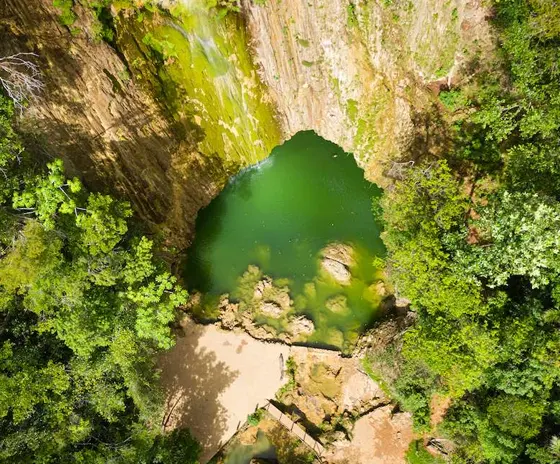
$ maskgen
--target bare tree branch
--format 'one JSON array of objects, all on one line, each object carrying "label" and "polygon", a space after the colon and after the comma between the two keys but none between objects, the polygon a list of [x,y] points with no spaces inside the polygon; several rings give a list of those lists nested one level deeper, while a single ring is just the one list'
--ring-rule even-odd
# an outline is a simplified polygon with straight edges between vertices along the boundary
[{"label": "bare tree branch", "polygon": [[401,180],[405,179],[405,172],[415,164],[413,160],[405,162],[393,162],[391,167],[388,171],[386,175],[391,178]]},{"label": "bare tree branch", "polygon": [[0,57],[0,84],[4,89],[9,97],[13,100],[14,104],[19,111],[22,113],[26,102],[31,99],[36,97],[44,87],[44,85],[40,78],[41,76],[39,66],[32,61],[38,55],[30,52],[24,52],[4,57]]}]

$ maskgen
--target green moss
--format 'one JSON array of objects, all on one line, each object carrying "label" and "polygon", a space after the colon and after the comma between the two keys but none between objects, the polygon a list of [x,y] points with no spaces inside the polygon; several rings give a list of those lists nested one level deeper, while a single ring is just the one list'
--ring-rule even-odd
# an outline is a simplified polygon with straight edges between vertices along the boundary
[{"label": "green moss", "polygon": [[[155,88],[160,100],[170,111],[173,118],[183,122],[187,120],[189,126],[198,127],[198,150],[207,155],[216,155],[235,171],[240,166],[257,162],[267,156],[280,140],[280,133],[272,106],[267,101],[264,88],[259,80],[254,64],[247,48],[248,40],[242,18],[236,15],[229,15],[219,21],[203,1],[199,0],[189,5],[154,14],[144,10],[134,17],[122,16],[120,20],[130,33],[130,38],[142,52],[131,61],[142,65],[134,70],[135,77],[139,74]],[[143,21],[137,21],[141,14]]]},{"label": "green moss", "polygon": [[418,440],[411,443],[407,451],[406,455],[406,459],[409,464],[444,464],[446,461],[441,458],[437,457],[431,455],[424,446],[422,440]]},{"label": "green moss", "polygon": [[353,28],[358,26],[358,21],[356,13],[356,8],[354,4],[350,3],[347,6],[347,24],[349,28]]},{"label": "green moss", "polygon": [[295,39],[297,40],[298,44],[306,48],[310,46],[310,42],[308,40],[300,38]]},{"label": "green moss", "polygon": [[314,64],[315,63],[310,61],[304,60],[302,60],[302,64],[307,67],[312,67]]},{"label": "green moss", "polygon": [[170,41],[165,37],[161,39],[156,38],[149,32],[143,37],[142,42],[145,44],[158,54],[165,60],[172,58],[177,58],[177,52],[174,43]]},{"label": "green moss", "polygon": [[77,15],[73,12],[73,0],[53,0],[53,6],[59,10],[59,14],[58,18],[60,23],[64,26],[70,27],[77,19]]},{"label": "green moss", "polygon": [[281,387],[275,395],[277,400],[281,400],[289,393],[296,389],[297,385],[296,378],[296,364],[294,359],[291,355],[286,362],[286,370],[285,374],[289,378],[288,382]]},{"label": "green moss", "polygon": [[368,152],[376,152],[377,145],[381,138],[380,124],[387,121],[390,116],[387,110],[391,102],[391,94],[384,87],[380,87],[371,100],[365,100],[361,101],[358,107],[358,112],[356,117],[357,121],[356,141],[360,150]]},{"label": "green moss", "polygon": [[354,123],[356,120],[358,113],[358,103],[356,100],[350,99],[348,101],[347,99],[346,109],[346,113],[350,120]]}]

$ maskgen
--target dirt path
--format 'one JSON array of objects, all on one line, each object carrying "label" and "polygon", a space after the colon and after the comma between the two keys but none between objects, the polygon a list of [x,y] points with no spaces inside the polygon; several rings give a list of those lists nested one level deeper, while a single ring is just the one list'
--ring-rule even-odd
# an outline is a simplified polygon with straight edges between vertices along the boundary
[{"label": "dirt path", "polygon": [[166,391],[168,408],[165,423],[166,428],[180,427],[189,427],[204,448],[200,462],[205,463],[231,438],[237,429],[256,408],[265,404],[267,399],[273,398],[286,379],[281,380],[280,355],[285,361],[289,355],[289,346],[270,344],[254,340],[246,334],[222,331],[214,326],[201,326],[185,318],[182,332],[177,340],[176,346],[159,361],[162,372],[162,382]]}]

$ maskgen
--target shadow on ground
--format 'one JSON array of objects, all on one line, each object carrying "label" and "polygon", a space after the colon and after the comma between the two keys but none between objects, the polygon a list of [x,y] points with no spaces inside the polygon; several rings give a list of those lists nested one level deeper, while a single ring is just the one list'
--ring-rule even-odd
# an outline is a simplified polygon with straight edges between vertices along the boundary
[{"label": "shadow on ground", "polygon": [[161,359],[162,380],[167,400],[167,410],[164,420],[164,428],[169,429],[177,427],[188,427],[200,442],[203,448],[201,462],[205,462],[223,445],[221,441],[226,429],[228,413],[220,401],[220,396],[232,383],[239,375],[238,371],[233,371],[224,363],[218,360],[215,353],[207,351],[204,347],[199,347],[199,340],[203,332],[203,327],[195,325],[191,325],[181,330],[175,347]]}]

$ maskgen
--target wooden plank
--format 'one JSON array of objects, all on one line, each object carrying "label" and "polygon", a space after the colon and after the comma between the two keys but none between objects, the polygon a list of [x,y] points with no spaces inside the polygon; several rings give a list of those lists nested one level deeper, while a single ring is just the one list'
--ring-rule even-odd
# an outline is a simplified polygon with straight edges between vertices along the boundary
[{"label": "wooden plank", "polygon": [[268,411],[270,415],[286,428],[296,437],[301,441],[308,446],[320,457],[324,453],[325,449],[320,443],[308,435],[306,431],[287,416],[282,413],[279,409],[269,402],[264,408],[264,409]]}]

